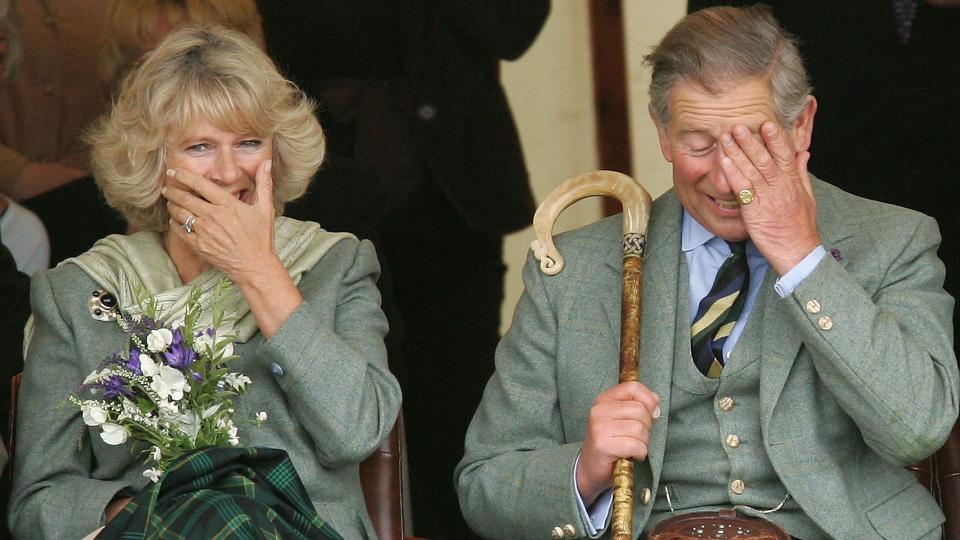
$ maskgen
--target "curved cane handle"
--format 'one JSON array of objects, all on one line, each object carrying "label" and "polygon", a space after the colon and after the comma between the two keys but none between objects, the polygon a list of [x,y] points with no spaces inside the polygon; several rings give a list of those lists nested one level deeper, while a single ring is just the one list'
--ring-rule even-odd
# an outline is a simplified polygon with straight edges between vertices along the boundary
[{"label": "curved cane handle", "polygon": [[563,269],[564,261],[553,241],[553,228],[560,213],[577,201],[592,196],[604,195],[619,199],[623,208],[623,234],[636,233],[646,235],[651,203],[651,196],[641,185],[629,176],[613,171],[601,170],[580,175],[564,182],[548,195],[538,208],[534,216],[533,225],[537,239],[531,242],[531,249],[536,259],[540,261],[540,270],[549,275],[555,275]]}]

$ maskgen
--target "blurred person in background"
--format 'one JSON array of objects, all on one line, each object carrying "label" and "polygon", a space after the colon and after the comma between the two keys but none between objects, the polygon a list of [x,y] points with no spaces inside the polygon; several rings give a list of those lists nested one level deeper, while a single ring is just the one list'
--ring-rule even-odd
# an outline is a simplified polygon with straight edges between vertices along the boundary
[{"label": "blurred person in background", "polygon": [[[379,3],[303,0],[259,2],[268,50],[287,74],[318,100],[332,155],[371,182],[363,184],[364,198],[383,201],[369,217],[379,227],[379,255],[391,272],[399,317],[391,317],[391,329],[403,328],[400,354],[391,353],[391,366],[402,382],[409,453],[415,534],[437,540],[476,538],[462,519],[453,484],[453,469],[463,452],[463,435],[493,369],[493,353],[498,341],[505,266],[502,261],[503,235],[529,226],[535,207],[516,127],[500,79],[500,61],[518,59],[532,44],[548,16],[550,0],[500,0],[485,2],[454,0],[401,0]],[[301,207],[299,217],[323,221],[320,210]],[[339,199],[349,198],[355,186],[344,184]]]}]

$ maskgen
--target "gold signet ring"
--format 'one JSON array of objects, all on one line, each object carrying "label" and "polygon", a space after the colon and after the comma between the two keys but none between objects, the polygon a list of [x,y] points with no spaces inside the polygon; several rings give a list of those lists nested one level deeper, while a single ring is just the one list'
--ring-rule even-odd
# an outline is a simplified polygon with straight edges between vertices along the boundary
[{"label": "gold signet ring", "polygon": [[739,202],[743,205],[747,205],[755,200],[755,195],[753,191],[749,189],[744,189],[739,191],[737,195]]}]

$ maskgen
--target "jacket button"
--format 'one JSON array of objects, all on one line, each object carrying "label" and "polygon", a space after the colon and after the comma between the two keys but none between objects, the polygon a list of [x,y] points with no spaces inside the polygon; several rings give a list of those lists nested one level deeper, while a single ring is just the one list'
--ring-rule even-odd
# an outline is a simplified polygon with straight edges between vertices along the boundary
[{"label": "jacket button", "polygon": [[741,480],[737,479],[732,481],[730,485],[730,490],[734,493],[739,495],[743,493],[745,489],[745,483]]},{"label": "jacket button", "polygon": [[437,112],[434,106],[429,104],[425,104],[420,106],[417,110],[417,114],[420,119],[427,121],[433,120],[436,116]]},{"label": "jacket button", "polygon": [[645,505],[649,503],[652,497],[652,491],[648,488],[643,488],[640,492],[640,502]]},{"label": "jacket button", "polygon": [[731,397],[727,396],[719,399],[718,405],[721,410],[729,412],[734,409],[735,403]]},{"label": "jacket button", "polygon": [[828,316],[822,316],[818,321],[818,326],[821,330],[828,331],[833,328],[833,324],[832,319]]},{"label": "jacket button", "polygon": [[283,368],[278,364],[276,362],[272,362],[270,366],[271,371],[274,375],[278,377],[282,377],[284,374]]},{"label": "jacket button", "polygon": [[806,303],[805,307],[807,312],[811,314],[818,314],[821,310],[821,304],[816,300],[811,300]]},{"label": "jacket button", "polygon": [[728,446],[732,448],[736,448],[740,446],[740,440],[738,436],[734,434],[731,434],[726,437],[725,441]]},{"label": "jacket button", "polygon": [[568,524],[564,525],[563,530],[566,536],[572,537],[576,536],[576,530],[572,524]]},{"label": "jacket button", "polygon": [[555,539],[560,539],[564,538],[565,533],[561,527],[557,526],[558,527],[554,527],[551,531],[551,537]]}]

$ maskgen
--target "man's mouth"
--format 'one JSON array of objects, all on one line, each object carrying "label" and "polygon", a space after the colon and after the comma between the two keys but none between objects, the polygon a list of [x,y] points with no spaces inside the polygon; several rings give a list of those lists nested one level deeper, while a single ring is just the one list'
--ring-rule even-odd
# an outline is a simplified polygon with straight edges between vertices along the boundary
[{"label": "man's mouth", "polygon": [[738,200],[724,200],[711,197],[708,196],[712,201],[720,207],[724,209],[739,209],[741,205]]}]

